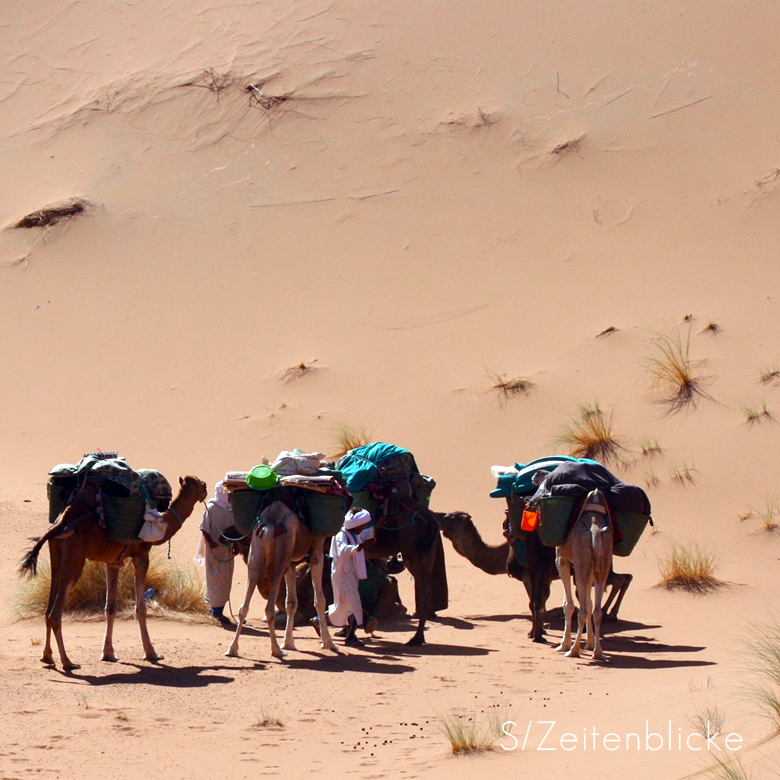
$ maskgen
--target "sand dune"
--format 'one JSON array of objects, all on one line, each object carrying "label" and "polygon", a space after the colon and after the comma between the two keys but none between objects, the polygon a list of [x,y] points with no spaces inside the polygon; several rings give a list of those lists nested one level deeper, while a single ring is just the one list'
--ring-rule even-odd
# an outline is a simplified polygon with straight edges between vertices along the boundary
[{"label": "sand dune", "polygon": [[[435,718],[454,709],[511,712],[520,726],[554,718],[562,731],[691,728],[689,720],[714,705],[750,747],[768,735],[769,725],[741,694],[748,641],[778,601],[777,542],[740,516],[775,496],[779,383],[760,379],[780,363],[777,322],[778,154],[774,6],[574,3],[516,4],[273,2],[253,5],[178,0],[165,4],[85,1],[63,4],[9,2],[0,29],[0,288],[0,328],[6,369],[0,381],[0,418],[5,600],[9,607],[17,587],[14,569],[28,538],[45,529],[47,469],[96,448],[119,449],[133,465],[215,480],[291,447],[330,451],[339,425],[350,423],[414,451],[421,469],[437,478],[433,508],[469,510],[486,541],[499,543],[503,507],[490,497],[490,467],[545,455],[582,405],[599,403],[627,451],[623,478],[650,487],[657,527],[617,569],[636,575],[618,624],[607,633],[605,667],[561,657],[527,639],[527,599],[518,583],[481,573],[447,547],[452,601],[421,651],[401,646],[409,626],[389,627],[367,651],[323,658],[312,632],[300,628],[300,651],[283,664],[271,660],[265,635],[245,637],[242,660],[223,658],[229,636],[215,627],[155,620],[151,627],[166,666],[146,664],[131,620],[118,627],[119,666],[98,663],[101,623],[68,623],[67,640],[83,668],[71,678],[37,666],[42,622],[5,620],[3,722],[7,725],[0,766],[2,776],[128,777],[151,765],[174,777],[288,775],[310,770],[378,776],[461,776],[483,768],[505,775],[585,770],[589,776],[681,777],[704,770],[704,754],[690,751],[499,751],[470,759],[451,759]],[[656,402],[647,369],[660,333],[687,339],[712,398],[674,416]],[[658,589],[658,562],[674,543],[694,540],[715,552],[724,588],[704,598]],[[25,216],[72,197],[89,203],[87,211],[47,228],[15,228]],[[739,753],[747,766],[769,778],[778,747],[771,741]],[[173,542],[176,560],[189,561],[197,544],[197,523],[191,520]],[[495,378],[530,380],[530,392],[502,399]],[[285,727],[256,727],[265,713]]]}]

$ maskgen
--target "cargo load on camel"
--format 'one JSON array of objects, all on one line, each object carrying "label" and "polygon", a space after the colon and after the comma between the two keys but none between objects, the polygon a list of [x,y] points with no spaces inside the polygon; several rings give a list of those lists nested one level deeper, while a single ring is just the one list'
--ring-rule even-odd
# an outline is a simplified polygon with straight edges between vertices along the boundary
[{"label": "cargo load on camel", "polygon": [[79,489],[87,484],[99,486],[96,496],[98,521],[112,541],[126,544],[141,541],[156,542],[164,533],[164,523],[161,526],[160,513],[168,509],[172,496],[172,488],[168,481],[159,471],[151,469],[134,470],[117,452],[96,452],[85,454],[77,464],[60,464],[50,470],[47,485],[50,523],[55,523],[77,494]]},{"label": "cargo load on camel", "polygon": [[281,501],[305,523],[314,535],[335,535],[340,529],[346,513],[352,504],[352,497],[342,476],[335,470],[322,465],[323,454],[319,453],[306,454],[299,450],[282,452],[272,464],[264,463],[247,472],[228,472],[225,482],[236,529],[242,536],[250,536],[260,523],[264,510],[275,501]]},{"label": "cargo load on camel", "polygon": [[[628,556],[633,550],[648,523],[652,524],[650,502],[644,490],[637,486],[624,483],[599,463],[589,459],[564,456],[547,456],[526,464],[518,463],[509,468],[494,467],[493,472],[499,483],[490,496],[507,498],[508,507],[507,533],[511,536],[518,560],[522,563],[527,557],[525,546],[525,533],[537,532],[544,545],[554,547],[563,544],[587,494],[592,490],[599,489],[606,495],[614,525],[615,541],[614,555]],[[546,472],[550,473],[542,484],[537,487],[538,478]]]}]

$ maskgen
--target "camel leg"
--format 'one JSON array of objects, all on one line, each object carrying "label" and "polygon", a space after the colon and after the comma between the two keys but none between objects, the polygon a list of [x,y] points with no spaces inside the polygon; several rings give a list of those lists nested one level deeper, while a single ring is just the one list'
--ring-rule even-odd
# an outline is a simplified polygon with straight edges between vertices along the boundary
[{"label": "camel leg", "polygon": [[114,624],[118,608],[118,580],[121,567],[106,564],[106,577],[107,589],[105,610],[106,620],[106,628],[101,659],[103,661],[114,662],[118,660],[113,648],[113,632]]},{"label": "camel leg", "polygon": [[152,662],[162,660],[163,656],[156,654],[150,638],[147,626],[147,609],[144,595],[149,564],[149,558],[148,553],[132,558],[135,569],[136,615],[139,626],[146,660]]},{"label": "camel leg", "polygon": [[561,644],[556,647],[556,651],[568,653],[572,645],[572,625],[575,609],[573,599],[571,583],[571,562],[560,555],[556,557],[556,563],[564,591],[563,612],[564,610],[564,635]]},{"label": "camel leg", "polygon": [[433,564],[433,550],[421,558],[409,559],[404,559],[407,568],[414,577],[416,610],[419,620],[417,630],[411,639],[406,643],[410,646],[419,646],[425,644],[425,636],[424,631],[427,618],[430,613],[430,608],[432,601],[432,591],[431,587]]},{"label": "camel leg", "polygon": [[81,667],[73,662],[69,659],[65,649],[62,633],[62,615],[72,586],[81,576],[85,560],[77,561],[78,566],[73,566],[69,572],[67,570],[65,557],[63,553],[60,574],[58,578],[56,594],[49,612],[46,617],[47,623],[47,636],[49,631],[53,631],[58,648],[63,670],[70,671]]},{"label": "camel leg", "polygon": [[[265,612],[271,643],[271,652],[273,657],[280,658],[284,658],[285,654],[279,645],[276,636],[275,625],[276,609],[275,605],[283,576],[286,572],[278,572],[274,571]],[[288,630],[292,632],[289,614],[288,612]],[[288,563],[287,572],[292,568]]]},{"label": "camel leg", "polygon": [[49,666],[54,666],[54,661],[51,643],[51,627],[49,616],[51,614],[56,595],[60,585],[62,552],[59,544],[53,540],[48,542],[50,557],[50,570],[51,574],[50,583],[50,592],[45,615],[46,635],[44,648],[41,660],[42,663]]},{"label": "camel leg", "polygon": [[[604,607],[604,620],[609,621],[614,621],[618,619],[618,613],[624,597],[633,579],[633,575],[629,574],[620,574],[613,572],[609,576],[608,583],[611,587],[611,591]],[[614,607],[610,610],[610,606],[614,600]],[[615,601],[616,595],[618,599]]]},{"label": "camel leg", "polygon": [[606,587],[606,578],[598,578],[595,584],[595,589],[593,609],[594,637],[593,660],[603,660],[605,656],[602,649],[601,638],[601,627],[603,611],[602,608],[602,601]]},{"label": "camel leg", "polygon": [[286,606],[287,620],[283,648],[287,650],[297,650],[294,638],[294,620],[298,605],[297,592],[294,567],[291,564],[287,569],[284,576],[286,591],[285,608]]},{"label": "camel leg", "polygon": [[317,614],[321,639],[321,648],[331,650],[338,653],[339,651],[330,634],[326,614],[326,603],[322,583],[324,560],[323,546],[324,540],[319,537],[315,537],[315,541],[310,553],[310,571],[314,594],[314,604]]},{"label": "camel leg", "polygon": [[260,567],[259,546],[259,537],[255,546],[255,539],[258,537],[253,537],[247,562],[248,580],[244,601],[239,609],[236,631],[233,639],[225,655],[229,657],[239,657],[239,639],[241,634],[245,619],[248,614],[252,598],[255,588],[259,588]]},{"label": "camel leg", "polygon": [[[592,607],[590,595],[592,575],[588,570],[587,572],[583,572],[582,576],[578,572],[576,591],[579,603],[578,620],[578,630],[572,648],[565,654],[569,657],[580,657],[581,652],[582,638],[585,631],[586,625],[590,623],[592,619]],[[589,643],[591,634],[589,630],[588,639]],[[580,565],[580,569],[585,568]]]}]

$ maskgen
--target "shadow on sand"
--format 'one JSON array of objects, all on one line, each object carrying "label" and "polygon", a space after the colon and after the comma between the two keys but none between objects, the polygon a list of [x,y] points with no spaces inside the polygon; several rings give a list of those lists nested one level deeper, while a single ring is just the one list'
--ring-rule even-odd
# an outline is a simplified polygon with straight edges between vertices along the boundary
[{"label": "shadow on sand", "polygon": [[[115,667],[112,663],[111,668],[123,667],[127,669],[103,675],[86,674],[79,670],[68,672],[57,670],[64,678],[59,682],[65,682],[69,680],[85,682],[90,685],[97,686],[119,684],[138,684],[177,688],[199,688],[214,684],[232,683],[235,679],[236,667],[214,665],[208,666],[195,666],[173,667],[161,663],[147,664],[119,661]],[[212,674],[221,671],[233,672],[232,676]]]}]

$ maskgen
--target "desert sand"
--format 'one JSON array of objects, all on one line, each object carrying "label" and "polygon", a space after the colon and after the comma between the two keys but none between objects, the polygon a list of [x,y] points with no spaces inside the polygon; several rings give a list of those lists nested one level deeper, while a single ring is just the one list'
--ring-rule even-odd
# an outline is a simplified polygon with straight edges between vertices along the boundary
[{"label": "desert sand", "polygon": [[[297,777],[307,772],[360,777],[529,777],[682,778],[706,771],[713,752],[673,748],[537,750],[548,720],[556,723],[551,739],[590,731],[689,734],[697,714],[716,707],[745,745],[738,755],[755,777],[776,777],[780,760],[770,724],[745,696],[751,642],[778,603],[780,540],[739,516],[776,498],[780,383],[759,380],[779,364],[780,154],[776,4],[721,2],[396,3],[320,1],[210,4],[201,0],[26,2],[6,0],[0,25],[0,330],[4,367],[0,381],[0,496],[3,615],[0,776],[6,778]],[[117,626],[118,665],[100,663],[101,621],[66,621],[65,639],[82,668],[69,676],[39,664],[43,619],[18,621],[13,614],[21,552],[47,528],[46,475],[52,466],[97,448],[118,450],[134,465],[214,481],[286,449],[330,450],[339,424],[350,424],[414,451],[421,470],[437,479],[432,508],[469,511],[487,542],[500,543],[504,503],[490,498],[492,465],[526,461],[563,449],[554,439],[582,406],[599,403],[626,449],[621,478],[648,488],[658,529],[615,567],[635,574],[618,623],[606,628],[604,665],[555,654],[562,624],[553,622],[546,645],[530,643],[527,600],[520,583],[480,572],[447,545],[451,607],[429,626],[427,646],[406,648],[411,622],[382,627],[370,645],[335,656],[321,650],[311,628],[297,629],[299,649],[282,662],[271,658],[265,631],[242,637],[240,660],[223,657],[231,635],[212,624],[151,620],[150,631],[164,662],[146,663],[132,619]],[[687,338],[712,399],[672,415],[655,401],[647,370],[659,332]],[[520,740],[533,723],[526,749],[452,757],[436,716],[460,711],[481,718],[492,708],[513,717]],[[659,588],[659,564],[674,543],[697,543],[715,554],[723,587],[703,597]],[[86,212],[49,228],[14,228],[24,216],[71,197],[85,200]],[[173,540],[173,557],[189,566],[199,539],[196,515]],[[531,392],[502,399],[493,377],[527,378]],[[237,610],[246,576],[238,564],[231,605]],[[303,362],[313,369],[286,382],[284,371]],[[249,618],[258,626],[263,604],[255,597]],[[412,605],[411,577],[403,574],[402,595]],[[750,424],[744,408],[767,410]],[[284,726],[256,727],[267,716]],[[561,604],[557,582],[549,606]],[[641,454],[655,440],[661,453]]]}]

